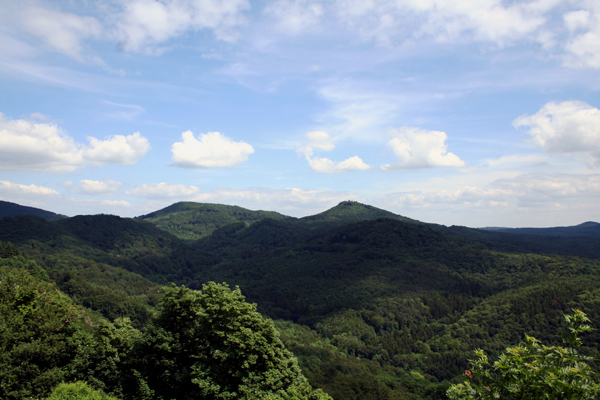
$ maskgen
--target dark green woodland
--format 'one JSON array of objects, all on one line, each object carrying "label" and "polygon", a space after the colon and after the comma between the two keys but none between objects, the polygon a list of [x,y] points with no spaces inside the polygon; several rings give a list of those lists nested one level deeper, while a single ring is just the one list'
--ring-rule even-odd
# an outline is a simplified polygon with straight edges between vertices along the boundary
[{"label": "dark green woodland", "polygon": [[[318,215],[297,219],[276,213],[215,204],[180,203],[134,219],[103,214],[60,218],[11,206],[9,216],[0,219],[0,399],[50,398],[147,399],[333,399],[338,400],[447,399],[449,387],[464,382],[466,372],[474,365],[478,353],[495,360],[506,356],[505,350],[533,338],[551,349],[559,348],[570,331],[564,316],[580,309],[591,321],[591,328],[600,321],[600,224],[589,222],[579,226],[542,230],[476,229],[428,224],[355,202],[344,202]],[[600,331],[583,328],[577,349],[591,383],[598,372]]]}]

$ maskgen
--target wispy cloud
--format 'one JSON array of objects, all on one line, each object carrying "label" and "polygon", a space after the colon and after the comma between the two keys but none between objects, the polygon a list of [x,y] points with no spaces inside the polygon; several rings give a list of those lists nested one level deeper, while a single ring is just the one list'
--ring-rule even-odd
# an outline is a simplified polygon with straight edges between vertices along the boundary
[{"label": "wispy cloud", "polygon": [[305,156],[310,168],[315,172],[328,174],[332,174],[371,169],[372,167],[364,162],[360,157],[354,156],[340,162],[335,162],[327,158],[313,157],[315,149],[320,150],[329,151],[335,148],[335,145],[331,139],[331,137],[327,132],[321,131],[311,131],[306,134],[307,142],[297,149],[298,153]]},{"label": "wispy cloud", "polygon": [[194,195],[200,191],[199,187],[180,184],[154,183],[145,184],[137,185],[126,191],[125,194],[137,197],[148,198],[152,199],[173,198],[181,199],[188,198],[193,195]]}]

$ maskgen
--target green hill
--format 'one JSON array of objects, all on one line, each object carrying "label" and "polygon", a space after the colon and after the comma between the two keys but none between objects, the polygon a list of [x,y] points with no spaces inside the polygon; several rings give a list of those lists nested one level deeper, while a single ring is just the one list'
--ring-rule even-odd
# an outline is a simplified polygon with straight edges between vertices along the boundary
[{"label": "green hill", "polygon": [[0,218],[16,216],[22,215],[26,215],[37,216],[49,221],[66,218],[66,216],[58,214],[52,212],[37,208],[25,206],[20,205],[15,203],[4,201],[0,201]]},{"label": "green hill", "polygon": [[179,202],[158,211],[145,215],[136,218],[150,223],[176,236],[181,239],[189,241],[194,241],[210,235],[217,229],[224,226],[236,223],[242,222],[248,225],[265,218],[270,218],[278,220],[290,219],[293,217],[288,217],[276,212],[268,211],[252,211],[241,207],[215,204],[188,202]]},{"label": "green hill", "polygon": [[297,227],[318,228],[330,228],[356,222],[381,218],[386,218],[414,223],[421,222],[371,206],[352,201],[345,201],[332,208],[316,215],[298,219],[275,212],[269,211],[252,211],[241,207],[216,204],[185,202],[176,203],[161,210],[145,215],[136,218],[152,224],[161,229],[189,242],[209,236],[218,229],[233,224],[244,223],[247,227],[266,218],[279,221],[286,221],[291,223],[298,222]]},{"label": "green hill", "polygon": [[[561,317],[574,308],[582,309],[596,322],[600,322],[600,259],[598,238],[521,235],[466,228],[425,224],[356,202],[346,202],[313,217],[295,219],[275,213],[257,212],[229,206],[181,203],[136,220],[106,215],[82,216],[53,221],[31,216],[19,216],[0,219],[0,241],[19,245],[18,251],[7,245],[6,254],[23,254],[38,262],[36,269],[26,259],[16,263],[46,276],[77,302],[111,319],[129,315],[137,327],[146,324],[156,304],[158,285],[173,282],[197,289],[210,280],[238,287],[265,314],[275,319],[285,346],[294,352],[311,384],[326,390],[335,400],[350,399],[445,399],[445,389],[463,373],[475,348],[482,348],[493,358],[522,339],[526,333],[552,344],[560,344]],[[200,240],[182,240],[150,220],[177,216],[187,224],[195,213],[200,225],[212,221],[212,231]],[[586,336],[582,353],[600,360],[600,335],[597,331]]]},{"label": "green hill", "polygon": [[332,227],[366,220],[370,220],[382,218],[386,218],[413,223],[420,223],[419,221],[411,219],[407,217],[401,216],[388,211],[354,201],[343,201],[336,206],[323,212],[312,216],[307,216],[299,220],[305,224],[310,225]]}]

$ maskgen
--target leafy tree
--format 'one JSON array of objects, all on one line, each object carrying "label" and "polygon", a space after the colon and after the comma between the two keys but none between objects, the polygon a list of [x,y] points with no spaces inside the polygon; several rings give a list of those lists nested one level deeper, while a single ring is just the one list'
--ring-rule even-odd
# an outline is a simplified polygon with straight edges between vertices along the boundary
[{"label": "leafy tree", "polygon": [[599,398],[600,388],[597,374],[593,372],[588,363],[589,359],[579,354],[576,349],[582,344],[577,334],[593,330],[588,324],[589,320],[582,311],[574,310],[574,314],[565,317],[569,327],[569,334],[564,336],[566,347],[556,346],[545,346],[533,337],[527,336],[525,342],[507,349],[491,367],[487,357],[481,349],[476,350],[476,359],[471,361],[473,363],[472,370],[465,371],[468,380],[462,384],[452,385],[446,393],[451,400],[470,399],[593,399]]},{"label": "leafy tree", "polygon": [[296,360],[282,343],[272,321],[264,318],[257,312],[254,304],[248,304],[238,288],[232,290],[226,285],[210,283],[203,286],[203,291],[196,291],[183,287],[173,286],[164,290],[160,314],[145,330],[142,347],[139,353],[145,355],[141,362],[141,371],[146,379],[148,386],[158,397],[184,399],[245,399],[294,400],[298,399],[325,400],[331,398],[320,390],[313,390],[301,372]]},{"label": "leafy tree", "polygon": [[46,400],[117,400],[116,398],[108,396],[98,391],[91,388],[84,382],[75,382],[73,383],[62,383],[55,388],[50,397]]},{"label": "leafy tree", "polygon": [[30,275],[27,271],[8,268],[0,266],[0,399],[17,399],[49,394],[50,390],[69,376],[70,364],[77,353],[82,339],[87,335],[81,328],[81,320],[85,311],[74,304],[68,297],[61,293],[51,284],[42,281]]}]

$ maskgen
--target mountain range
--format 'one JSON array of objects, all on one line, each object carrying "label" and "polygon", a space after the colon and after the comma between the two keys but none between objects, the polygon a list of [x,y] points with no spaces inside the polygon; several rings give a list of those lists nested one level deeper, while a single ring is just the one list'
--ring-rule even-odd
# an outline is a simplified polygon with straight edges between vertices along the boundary
[{"label": "mountain range", "polygon": [[[51,213],[14,205],[9,206],[20,214],[0,219],[0,241],[16,244],[21,254],[41,267],[37,274],[51,281],[78,303],[111,320],[126,315],[137,326],[143,326],[155,311],[162,285],[172,282],[198,290],[209,280],[240,287],[248,301],[256,303],[260,312],[274,320],[286,346],[293,351],[310,383],[339,399],[443,399],[449,383],[459,381],[475,348],[483,348],[492,356],[524,339],[526,333],[551,343],[560,343],[561,315],[575,307],[584,310],[593,320],[600,321],[600,224],[590,222],[573,227],[545,228],[473,228],[427,224],[368,205],[347,200],[320,214],[299,219],[268,211],[253,211],[235,206],[182,202],[137,218],[122,218],[111,215],[90,215],[50,220]],[[597,358],[600,335],[592,332],[581,352]]]}]

